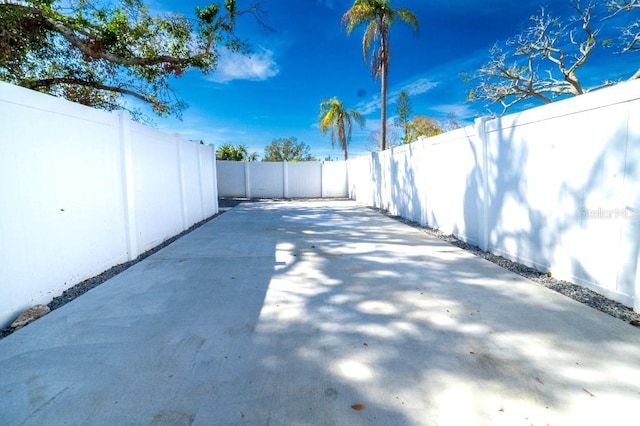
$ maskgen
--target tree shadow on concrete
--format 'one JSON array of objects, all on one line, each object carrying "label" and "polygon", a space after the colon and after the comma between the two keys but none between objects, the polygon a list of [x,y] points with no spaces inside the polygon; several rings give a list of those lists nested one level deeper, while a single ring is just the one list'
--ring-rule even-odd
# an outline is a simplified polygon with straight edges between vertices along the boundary
[{"label": "tree shadow on concrete", "polygon": [[[576,316],[573,302],[539,288],[507,272],[438,241],[431,240],[405,226],[386,223],[382,227],[359,209],[334,212],[306,210],[288,214],[290,238],[287,242],[296,260],[273,276],[267,297],[258,339],[276,375],[279,367],[293,369],[313,386],[319,385],[343,407],[359,403],[369,408],[359,415],[381,423],[410,424],[467,422],[533,419],[543,422],[575,420],[577,403],[586,405],[582,416],[603,416],[602,406],[587,408],[592,394],[627,395],[636,385],[618,371],[612,376],[595,372],[608,370],[611,359],[622,360],[631,354],[639,336],[616,331],[615,321],[583,307],[589,314]],[[330,424],[349,424],[360,417],[341,417],[348,414],[339,410],[325,413]],[[289,420],[305,422],[307,412],[286,412]],[[286,356],[270,347],[273,341],[287,347]],[[593,328],[600,329],[597,342],[591,341]],[[296,220],[306,227],[292,232]],[[310,226],[308,218],[320,224]],[[594,356],[598,347],[604,352]]]},{"label": "tree shadow on concrete", "polygon": [[598,421],[614,412],[622,416],[637,406],[639,396],[640,335],[621,327],[617,321],[583,307],[419,231],[349,202],[267,202],[242,204],[70,304],[0,342],[0,360],[5,368],[0,383],[2,423],[36,423],[51,418],[80,424],[99,417],[104,423],[193,424],[463,424],[570,423],[582,419]]}]

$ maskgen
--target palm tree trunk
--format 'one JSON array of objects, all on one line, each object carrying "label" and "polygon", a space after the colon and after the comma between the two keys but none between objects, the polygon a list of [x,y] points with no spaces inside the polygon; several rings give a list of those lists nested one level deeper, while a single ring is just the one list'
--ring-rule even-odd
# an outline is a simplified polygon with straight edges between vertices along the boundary
[{"label": "palm tree trunk", "polygon": [[382,64],[381,77],[381,134],[381,149],[383,152],[386,148],[386,121],[387,93],[387,68],[386,64]]},{"label": "palm tree trunk", "polygon": [[345,162],[348,158],[348,143],[347,136],[345,130],[345,116],[344,118],[345,113],[343,109],[341,109],[341,112],[337,118],[336,121],[338,129],[338,136],[341,147],[343,148]]},{"label": "palm tree trunk", "polygon": [[381,150],[383,151],[387,149],[386,138],[387,95],[387,79],[389,60],[388,37],[388,28],[385,21],[384,16],[382,17],[381,32],[381,47],[380,58],[381,96]]}]

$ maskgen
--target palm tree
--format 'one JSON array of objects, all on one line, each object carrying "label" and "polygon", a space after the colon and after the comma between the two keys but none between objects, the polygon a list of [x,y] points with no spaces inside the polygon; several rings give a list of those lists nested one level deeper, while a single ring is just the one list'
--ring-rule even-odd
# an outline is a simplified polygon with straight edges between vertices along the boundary
[{"label": "palm tree", "polygon": [[347,35],[351,35],[354,29],[363,24],[367,25],[363,39],[363,55],[366,62],[367,54],[371,50],[371,71],[374,78],[380,77],[381,81],[381,149],[386,150],[386,105],[388,69],[390,56],[389,37],[389,28],[398,18],[410,25],[416,32],[418,28],[418,21],[416,15],[404,8],[392,9],[389,4],[390,0],[355,0],[354,5],[342,16],[342,25],[346,25]]},{"label": "palm tree", "polygon": [[323,135],[326,134],[327,129],[331,127],[331,140],[333,147],[337,138],[340,145],[344,152],[344,159],[348,160],[348,144],[352,134],[353,120],[362,127],[364,127],[365,121],[364,117],[356,110],[345,110],[341,101],[336,97],[330,99],[326,99],[321,102],[319,118],[320,129]]}]

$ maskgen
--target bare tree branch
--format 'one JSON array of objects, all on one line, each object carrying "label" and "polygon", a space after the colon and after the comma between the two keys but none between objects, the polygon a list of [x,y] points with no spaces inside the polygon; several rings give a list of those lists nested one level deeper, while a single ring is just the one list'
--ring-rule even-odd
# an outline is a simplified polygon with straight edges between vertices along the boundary
[{"label": "bare tree branch", "polygon": [[66,78],[61,77],[57,78],[51,78],[32,81],[25,84],[25,86],[31,89],[43,88],[50,88],[50,87],[63,84],[83,86],[132,96],[145,102],[152,104],[156,101],[150,96],[145,95],[133,90],[122,87],[109,85],[78,78]]},{"label": "bare tree branch", "polygon": [[[466,99],[472,101],[483,100],[488,102],[488,106],[495,104],[503,105],[503,113],[516,104],[527,99],[536,99],[544,103],[549,103],[560,96],[576,96],[587,92],[596,88],[585,89],[578,73],[585,65],[598,45],[599,28],[594,27],[594,10],[597,5],[594,1],[585,6],[581,5],[579,0],[574,0],[571,7],[574,17],[566,22],[550,14],[542,7],[539,13],[531,18],[530,25],[519,34],[509,39],[501,45],[495,44],[490,51],[489,60],[469,79],[479,82]],[[632,3],[640,5],[640,0],[619,0],[628,4]],[[599,88],[613,83],[606,80]]]},{"label": "bare tree branch", "polygon": [[[625,53],[631,51],[636,51],[640,50],[640,18],[636,18],[633,22],[622,28],[621,38],[623,42],[621,53]],[[611,13],[606,19],[611,18],[622,13],[631,13],[636,11],[640,12],[640,0],[607,0],[605,4]],[[638,77],[640,70],[638,70],[631,79],[639,78]]]}]

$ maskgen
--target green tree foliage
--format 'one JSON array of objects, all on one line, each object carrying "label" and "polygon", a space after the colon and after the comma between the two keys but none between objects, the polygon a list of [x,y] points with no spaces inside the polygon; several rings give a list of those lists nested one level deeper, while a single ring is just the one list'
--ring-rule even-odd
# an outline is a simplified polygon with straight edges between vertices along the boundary
[{"label": "green tree foliage", "polygon": [[444,131],[438,121],[422,115],[417,115],[407,124],[408,133],[408,137],[405,141],[405,143],[413,142],[422,136],[429,137],[444,133]]},{"label": "green tree foliage", "polygon": [[105,1],[73,0],[0,0],[0,80],[5,81],[94,107],[109,110],[126,108],[125,97],[132,97],[147,103],[161,116],[179,115],[186,105],[176,97],[170,86],[170,79],[181,76],[187,69],[196,68],[208,73],[216,69],[221,47],[236,52],[249,52],[249,45],[235,34],[235,19],[241,15],[252,14],[262,23],[260,7],[255,5],[243,10],[237,10],[235,0],[226,0],[222,3],[196,9],[194,17],[190,18],[177,14],[153,16],[142,0]]},{"label": "green tree foliage", "polygon": [[[594,87],[585,87],[580,73],[596,50],[618,44],[623,44],[617,53],[634,51],[638,45],[640,1],[634,0],[611,0],[605,3],[593,1],[583,6],[579,0],[570,2],[572,15],[569,20],[554,15],[544,8],[530,18],[529,24],[522,32],[502,43],[496,43],[489,52],[489,60],[471,76],[465,76],[466,80],[475,83],[468,96],[467,101],[484,101],[487,106],[502,105],[502,114],[517,103],[533,99],[543,103],[549,103],[561,97],[578,95],[615,83],[608,80],[598,82]],[[614,25],[612,19],[624,13],[630,15],[625,17],[627,23],[631,20],[631,24],[621,26],[618,19]],[[629,80],[640,78],[640,69],[636,68],[630,72]],[[600,39],[606,32],[611,38]]]},{"label": "green tree foliage", "polygon": [[395,126],[403,129],[403,133],[402,140],[404,144],[409,143],[409,131],[410,117],[412,110],[411,102],[409,96],[407,92],[403,90],[400,93],[397,102],[397,107],[396,112],[398,116],[395,121]]},{"label": "green tree foliage", "polygon": [[229,143],[226,143],[216,150],[216,155],[219,160],[240,161],[257,161],[259,155],[255,152],[249,154],[246,145],[242,144],[238,145],[234,145]]},{"label": "green tree foliage", "polygon": [[370,51],[370,59],[371,71],[374,78],[381,78],[381,150],[386,150],[386,132],[388,71],[390,56],[389,29],[398,19],[408,24],[417,32],[418,26],[418,20],[415,14],[405,8],[392,9],[390,5],[390,0],[355,0],[354,5],[342,16],[342,24],[346,26],[347,35],[351,35],[354,29],[362,25],[366,26],[363,38],[363,55],[365,62]]},{"label": "green tree foliage", "polygon": [[265,148],[265,154],[262,161],[280,162],[283,161],[293,162],[304,161],[315,161],[316,159],[310,153],[310,147],[301,141],[299,143],[295,137],[290,137],[288,138],[281,138],[273,140],[272,143]]},{"label": "green tree foliage", "polygon": [[325,135],[328,129],[331,128],[331,142],[334,147],[337,138],[337,140],[344,153],[344,159],[348,160],[348,144],[352,135],[352,129],[354,120],[362,129],[365,124],[365,119],[358,111],[351,109],[345,109],[342,102],[336,97],[323,100],[320,105],[319,123],[322,134]]}]

